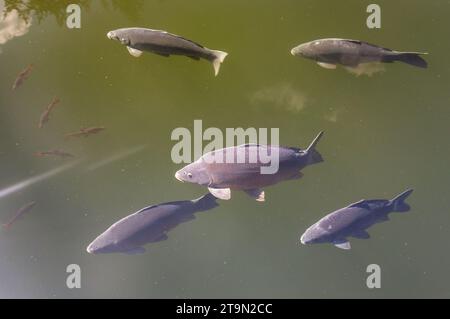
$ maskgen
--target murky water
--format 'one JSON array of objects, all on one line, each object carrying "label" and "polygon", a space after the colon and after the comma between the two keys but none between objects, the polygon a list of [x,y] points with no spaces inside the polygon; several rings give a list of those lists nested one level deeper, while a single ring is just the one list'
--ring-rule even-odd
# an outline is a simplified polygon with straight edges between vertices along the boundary
[{"label": "murky water", "polygon": [[[0,231],[0,297],[154,297],[271,297],[275,298],[340,297],[450,297],[448,238],[450,228],[449,171],[450,70],[448,37],[450,9],[449,1],[380,1],[383,22],[381,30],[370,30],[365,26],[367,1],[301,1],[297,0],[231,1],[184,0],[120,1],[82,1],[82,29],[70,30],[65,27],[65,8],[70,1],[29,1],[6,1],[8,11],[0,25],[0,221],[5,222],[23,205],[36,200],[36,208],[6,231]],[[304,169],[305,178],[266,188],[266,204],[256,203],[244,194],[235,192],[232,200],[213,210],[197,214],[197,219],[173,229],[166,241],[146,246],[146,255],[89,255],[85,247],[115,221],[147,205],[200,197],[206,189],[178,182],[173,175],[182,166],[172,163],[170,134],[175,127],[192,128],[194,119],[202,119],[205,127],[279,127],[281,145],[305,147],[320,130],[327,132],[318,148],[326,162]],[[342,251],[330,245],[301,246],[298,239],[307,227],[329,212],[363,198],[389,198],[409,187],[416,189],[409,201],[413,209],[410,213],[393,215],[391,221],[371,228],[371,240],[352,240],[352,251]],[[342,69],[324,70],[310,61],[290,56],[290,49],[300,43],[323,37],[356,38],[400,50],[429,51],[427,71],[396,62],[370,77],[353,75]],[[210,64],[179,57],[165,58],[149,54],[135,60],[122,46],[105,38],[108,31],[129,25],[168,30],[230,54],[216,79]],[[366,266],[375,263],[382,267],[382,289],[369,290],[366,285]],[[66,288],[66,266],[77,263],[81,268],[81,289]],[[105,126],[107,130],[89,138],[64,140],[64,135],[91,126]],[[56,95],[61,101],[44,129],[38,129],[39,116]],[[73,159],[36,158],[33,152],[60,149],[77,156]],[[10,89],[18,73],[30,64],[35,66],[28,80],[14,92]]]}]

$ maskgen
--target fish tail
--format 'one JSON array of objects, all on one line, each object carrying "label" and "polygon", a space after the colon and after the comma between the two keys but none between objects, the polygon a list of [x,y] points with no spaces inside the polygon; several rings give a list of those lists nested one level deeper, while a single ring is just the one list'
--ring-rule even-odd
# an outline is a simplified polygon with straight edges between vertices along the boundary
[{"label": "fish tail", "polygon": [[215,196],[210,193],[207,194],[195,200],[193,200],[193,203],[197,206],[200,211],[206,211],[214,208],[218,206],[217,199]]},{"label": "fish tail", "polygon": [[323,131],[319,133],[309,146],[306,151],[309,157],[309,164],[314,164],[319,163],[324,161],[322,156],[315,148],[319,142],[322,137],[324,133]]},{"label": "fish tail", "polygon": [[229,53],[221,51],[215,50],[211,50],[212,54],[214,55],[214,59],[212,60],[213,68],[214,66],[215,75],[216,77],[219,73],[221,64],[223,63],[228,54]]},{"label": "fish tail", "polygon": [[428,64],[426,60],[420,56],[422,55],[426,55],[429,53],[413,52],[397,52],[393,55],[388,55],[383,58],[383,62],[389,62],[400,61],[405,63],[411,65],[421,68],[427,68]]},{"label": "fish tail", "polygon": [[406,212],[410,210],[410,206],[404,201],[410,196],[413,191],[413,189],[409,189],[400,194],[390,201],[393,206],[393,210],[396,212]]}]

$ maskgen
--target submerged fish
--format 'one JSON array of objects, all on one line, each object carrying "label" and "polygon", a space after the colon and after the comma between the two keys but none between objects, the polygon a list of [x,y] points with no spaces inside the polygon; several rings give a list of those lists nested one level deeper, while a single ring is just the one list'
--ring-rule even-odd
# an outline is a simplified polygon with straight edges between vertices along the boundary
[{"label": "submerged fish", "polygon": [[97,134],[106,129],[105,127],[93,127],[89,128],[83,128],[76,132],[73,132],[65,135],[65,138],[80,137],[87,137],[91,135]]},{"label": "submerged fish", "polygon": [[33,63],[32,65],[31,63],[28,67],[19,73],[12,87],[12,90],[15,90],[20,87],[29,76],[31,73],[34,67]]},{"label": "submerged fish", "polygon": [[337,247],[343,249],[352,249],[347,237],[352,237],[362,239],[368,239],[370,236],[366,230],[375,224],[389,220],[388,215],[393,212],[406,212],[410,210],[410,206],[404,202],[409,195],[414,191],[409,189],[391,200],[363,200],[336,211],[326,216],[310,227],[306,231],[301,237],[301,244],[332,243]]},{"label": "submerged fish", "polygon": [[381,47],[358,40],[332,38],[330,39],[321,39],[299,45],[291,50],[292,55],[299,56],[316,61],[321,66],[328,69],[335,69],[338,64],[351,68],[357,68],[360,64],[377,62],[390,63],[400,61],[421,68],[427,68],[427,62],[419,55],[425,55],[428,53],[412,52],[401,52]]},{"label": "submerged fish", "polygon": [[228,53],[216,50],[209,49],[197,43],[177,35],[172,34],[165,31],[156,30],[141,28],[124,28],[108,32],[107,36],[109,39],[116,40],[127,47],[130,54],[136,57],[142,56],[143,51],[151,52],[166,57],[173,55],[181,55],[189,57],[196,60],[204,59],[212,63],[217,77],[221,66]]},{"label": "submerged fish", "polygon": [[180,201],[165,203],[148,207],[141,210],[120,220],[114,224],[92,242],[87,248],[87,252],[94,254],[114,253],[137,254],[145,253],[145,244],[163,241],[167,239],[167,232],[174,228],[180,224],[195,219],[195,213],[212,209],[218,206],[213,195],[208,194],[196,200]]},{"label": "submerged fish", "polygon": [[6,224],[3,224],[3,228],[4,227],[8,229],[20,218],[31,211],[32,209],[36,204],[37,203],[33,201],[20,208],[11,218]]},{"label": "submerged fish", "polygon": [[41,115],[38,126],[39,128],[43,128],[45,124],[49,121],[51,112],[52,112],[55,107],[60,103],[60,99],[56,97],[55,97],[50,104],[49,104]]},{"label": "submerged fish", "polygon": [[[195,162],[188,165],[176,172],[175,177],[182,182],[186,182],[193,183],[208,187],[209,191],[215,196],[224,200],[229,200],[231,197],[231,190],[242,190],[258,201],[265,201],[265,192],[260,188],[276,184],[282,181],[301,178],[303,174],[299,171],[309,165],[319,163],[323,161],[322,156],[314,149],[324,133],[322,131],[314,140],[306,150],[276,146],[249,144],[217,150],[204,155]],[[261,160],[261,154],[278,154],[278,170],[272,174],[262,174],[260,170],[268,165]],[[238,158],[245,158],[244,162],[236,160]],[[226,161],[232,157],[233,161]],[[249,159],[258,159],[253,161]]]},{"label": "submerged fish", "polygon": [[71,154],[63,151],[61,150],[51,150],[49,151],[41,151],[34,153],[34,156],[39,157],[54,157],[67,158],[71,158],[75,156]]}]

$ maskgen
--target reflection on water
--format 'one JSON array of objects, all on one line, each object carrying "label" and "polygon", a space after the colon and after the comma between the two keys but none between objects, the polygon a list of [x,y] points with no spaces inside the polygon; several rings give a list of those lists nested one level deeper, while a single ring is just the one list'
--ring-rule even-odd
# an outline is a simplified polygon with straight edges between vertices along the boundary
[{"label": "reflection on water", "polygon": [[366,75],[370,77],[374,75],[374,74],[381,73],[386,71],[385,65],[382,63],[376,62],[372,62],[374,63],[364,63],[357,66],[359,67],[345,67],[346,70],[352,74],[356,75],[357,77],[362,75]]},{"label": "reflection on water", "polygon": [[16,11],[21,19],[27,22],[31,20],[34,16],[39,23],[45,19],[46,17],[50,15],[55,17],[59,25],[63,25],[67,16],[66,11],[67,6],[73,3],[77,3],[80,7],[84,8],[88,8],[90,4],[90,0],[79,0],[75,2],[71,0],[8,0],[5,4],[5,13],[8,14],[9,12]]},{"label": "reflection on water", "polygon": [[306,95],[299,90],[292,87],[292,85],[287,83],[283,83],[272,86],[264,88],[252,94],[250,98],[252,104],[257,105],[265,104],[272,105],[277,108],[295,113],[297,113],[304,110],[307,105],[307,100]]},{"label": "reflection on water", "polygon": [[7,187],[0,189],[0,199],[13,194],[31,186],[37,183],[51,178],[75,166],[80,161],[75,161],[56,168],[44,173],[40,174],[19,182]]},{"label": "reflection on water", "polygon": [[[29,19],[24,19],[20,16],[19,12],[15,9],[3,11],[4,7],[4,0],[0,0],[0,45],[4,44],[13,39],[24,35],[28,32],[32,21],[32,17],[27,18]],[[1,46],[0,51],[1,53]]]},{"label": "reflection on water", "polygon": [[[141,9],[143,6],[145,1],[143,0],[136,0],[132,1],[132,5],[130,5],[130,1],[116,0],[101,0],[103,6],[108,9],[111,8],[115,10],[119,11],[126,15],[129,19],[134,19],[132,20],[138,19],[141,15],[142,11]],[[160,0],[158,1],[162,1],[164,0]]]},{"label": "reflection on water", "polygon": [[140,145],[142,146],[138,146],[122,151],[121,151],[111,156],[94,163],[88,166],[87,170],[89,171],[93,171],[123,159],[136,154],[144,150],[147,147],[144,145]]}]

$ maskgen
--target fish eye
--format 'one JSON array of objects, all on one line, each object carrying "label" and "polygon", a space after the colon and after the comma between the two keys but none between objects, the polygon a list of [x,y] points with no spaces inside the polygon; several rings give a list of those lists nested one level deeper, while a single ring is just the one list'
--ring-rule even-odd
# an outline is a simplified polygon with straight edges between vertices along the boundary
[{"label": "fish eye", "polygon": [[190,179],[191,178],[194,176],[190,173],[187,173],[187,175]]}]

